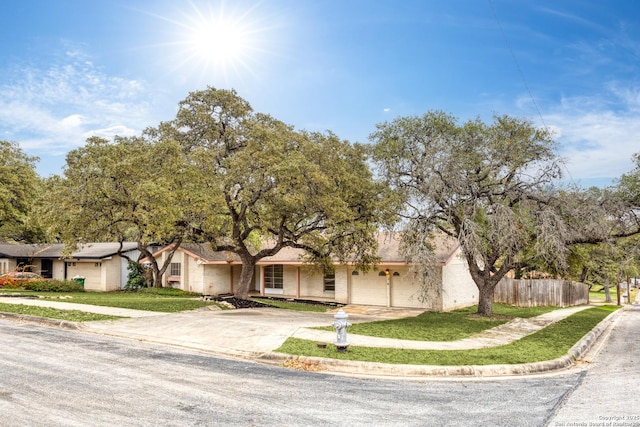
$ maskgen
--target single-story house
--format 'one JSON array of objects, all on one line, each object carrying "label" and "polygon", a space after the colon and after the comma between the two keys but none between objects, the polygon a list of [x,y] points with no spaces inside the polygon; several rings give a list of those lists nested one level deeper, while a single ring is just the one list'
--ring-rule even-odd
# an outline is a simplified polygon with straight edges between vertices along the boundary
[{"label": "single-story house", "polygon": [[[352,304],[423,308],[430,310],[446,311],[478,303],[478,290],[470,275],[467,265],[455,240],[441,239],[435,249],[440,277],[439,288],[430,290],[424,302],[419,298],[420,288],[410,273],[410,267],[400,254],[398,240],[393,233],[380,233],[378,255],[381,261],[375,269],[364,273],[356,270],[351,263],[335,263],[335,274],[323,275],[301,260],[301,250],[286,248],[271,257],[264,258],[258,262],[254,274],[252,295],[277,296],[286,298],[307,299]],[[165,276],[163,285],[206,295],[218,295],[233,292],[241,273],[242,264],[238,256],[229,252],[213,252],[209,244],[184,243],[176,251]],[[164,263],[171,245],[153,254],[159,263]]]},{"label": "single-story house", "polygon": [[138,259],[139,253],[136,242],[124,242],[120,251],[120,243],[88,243],[81,245],[69,255],[64,254],[64,244],[0,244],[0,274],[16,270],[22,270],[35,272],[46,278],[69,280],[80,277],[84,278],[84,286],[86,290],[97,291],[109,291],[122,289],[126,285],[128,273],[128,260],[118,254],[122,253],[134,260]]}]

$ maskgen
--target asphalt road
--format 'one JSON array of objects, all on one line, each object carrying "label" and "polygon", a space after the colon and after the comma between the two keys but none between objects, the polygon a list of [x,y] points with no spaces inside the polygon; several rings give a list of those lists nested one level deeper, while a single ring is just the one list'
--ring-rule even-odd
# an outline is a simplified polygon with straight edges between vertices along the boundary
[{"label": "asphalt road", "polygon": [[602,342],[599,351],[594,353],[593,361],[587,369],[583,380],[566,398],[558,407],[548,426],[560,427],[581,426],[640,427],[640,361],[640,305],[628,306],[614,325],[607,340]]},{"label": "asphalt road", "polygon": [[637,397],[639,379],[633,354],[640,354],[636,332],[640,311],[633,310],[622,315],[605,346],[591,366],[554,375],[486,380],[422,380],[366,379],[296,371],[135,341],[0,320],[0,426],[194,426],[225,425],[252,426],[311,426],[322,425],[375,426],[567,426],[576,421],[598,422],[599,417],[635,417],[633,401],[627,406],[622,396]]},{"label": "asphalt road", "polygon": [[581,373],[574,373],[557,376],[494,381],[412,381],[360,379],[296,371],[154,345],[76,332],[2,321],[0,325],[0,347],[2,351],[0,366],[0,412],[3,426],[153,426],[232,425],[252,426],[345,425],[359,426],[386,425],[434,425],[539,426],[544,424],[558,402],[581,381]]}]

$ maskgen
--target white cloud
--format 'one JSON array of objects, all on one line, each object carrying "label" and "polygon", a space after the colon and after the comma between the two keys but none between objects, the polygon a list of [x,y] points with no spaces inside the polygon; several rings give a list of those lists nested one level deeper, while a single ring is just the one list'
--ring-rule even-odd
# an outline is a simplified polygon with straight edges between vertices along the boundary
[{"label": "white cloud", "polygon": [[45,160],[49,154],[59,155],[83,144],[88,136],[95,135],[111,138],[116,135],[130,136],[149,126],[157,125],[152,119],[144,83],[137,80],[108,75],[92,63],[78,47],[67,49],[62,58],[39,68],[28,66],[15,66],[13,70],[3,70],[4,77],[0,82],[0,136],[18,142],[25,150]]},{"label": "white cloud", "polygon": [[137,132],[136,130],[127,127],[123,125],[116,125],[108,128],[96,129],[85,132],[82,136],[86,139],[92,136],[96,136],[108,139],[109,140],[116,136],[134,136]]},{"label": "white cloud", "polygon": [[76,128],[82,125],[83,121],[83,116],[79,114],[73,114],[61,120],[61,125],[66,128]]},{"label": "white cloud", "polygon": [[616,178],[632,169],[632,155],[640,151],[640,112],[638,108],[638,97],[629,92],[626,97],[626,101],[621,99],[620,94],[613,93],[615,98],[602,99],[588,98],[565,98],[555,112],[544,117],[546,124],[556,132],[556,139],[560,144],[560,155],[566,159],[570,180],[585,180],[607,178]]}]

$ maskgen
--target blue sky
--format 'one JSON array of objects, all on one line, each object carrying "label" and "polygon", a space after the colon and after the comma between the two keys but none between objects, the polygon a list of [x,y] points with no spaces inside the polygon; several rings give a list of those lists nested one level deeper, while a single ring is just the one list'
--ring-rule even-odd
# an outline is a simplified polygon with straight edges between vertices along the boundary
[{"label": "blue sky", "polygon": [[489,122],[494,114],[507,114],[527,118],[537,125],[550,127],[555,133],[560,155],[567,159],[566,177],[585,185],[604,185],[632,169],[631,155],[640,151],[640,4],[635,0],[586,1],[582,0],[286,0],[247,1],[153,0],[25,0],[4,2],[0,22],[0,139],[18,142],[26,153],[40,157],[38,172],[43,176],[61,173],[67,151],[82,145],[89,136],[133,135],[175,115],[178,102],[190,92],[208,87],[233,88],[256,109],[302,129],[317,131],[330,130],[347,140],[365,142],[377,123],[438,109],[467,121],[478,116]]}]

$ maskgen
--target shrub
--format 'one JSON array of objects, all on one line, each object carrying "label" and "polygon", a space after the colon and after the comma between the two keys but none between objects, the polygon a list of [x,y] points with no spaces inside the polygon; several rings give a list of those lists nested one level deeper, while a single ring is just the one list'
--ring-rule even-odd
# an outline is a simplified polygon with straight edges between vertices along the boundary
[{"label": "shrub", "polygon": [[124,290],[129,291],[134,291],[147,286],[143,268],[138,262],[130,261],[128,263],[128,269],[129,271],[126,286],[125,284]]},{"label": "shrub", "polygon": [[0,288],[14,289],[18,289],[22,286],[22,281],[16,280],[15,278],[11,277],[4,277],[0,278]]},{"label": "shrub", "polygon": [[23,289],[32,291],[47,292],[84,292],[84,287],[76,281],[49,279],[37,279],[26,281],[21,284]]}]

